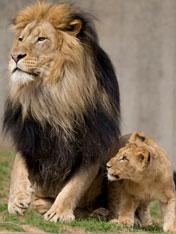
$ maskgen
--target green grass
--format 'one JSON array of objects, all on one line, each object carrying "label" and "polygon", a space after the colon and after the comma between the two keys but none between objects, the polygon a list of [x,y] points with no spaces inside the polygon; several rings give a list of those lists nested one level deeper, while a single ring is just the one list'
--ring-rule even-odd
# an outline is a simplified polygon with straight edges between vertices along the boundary
[{"label": "green grass", "polygon": [[[0,199],[1,197],[0,204],[0,231],[7,231],[18,232],[29,231],[29,228],[33,228],[33,231],[39,232],[39,229],[49,233],[84,233],[88,232],[97,233],[134,233],[138,232],[140,233],[144,232],[149,233],[158,233],[163,234],[162,230],[156,226],[157,227],[152,227],[144,230],[135,228],[134,229],[130,229],[123,226],[112,224],[108,222],[94,219],[77,220],[72,222],[68,224],[64,223],[53,223],[45,221],[42,216],[38,214],[31,210],[28,210],[24,216],[9,215],[7,211],[7,199],[8,195],[10,174],[10,170],[14,157],[14,153],[1,153],[0,156]],[[150,207],[153,218],[157,224],[161,223],[161,218],[159,214],[159,207],[158,203],[152,203]]]}]

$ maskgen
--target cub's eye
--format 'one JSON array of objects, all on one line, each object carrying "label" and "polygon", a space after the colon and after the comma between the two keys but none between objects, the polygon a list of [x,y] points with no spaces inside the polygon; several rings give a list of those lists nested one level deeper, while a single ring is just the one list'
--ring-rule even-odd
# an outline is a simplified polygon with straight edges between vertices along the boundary
[{"label": "cub's eye", "polygon": [[18,41],[23,41],[23,39],[24,38],[20,37],[19,36]]},{"label": "cub's eye", "polygon": [[40,42],[42,42],[46,40],[48,38],[44,37],[38,37],[37,41]]},{"label": "cub's eye", "polygon": [[123,161],[128,161],[128,159],[125,155],[123,156],[122,156],[120,160]]}]

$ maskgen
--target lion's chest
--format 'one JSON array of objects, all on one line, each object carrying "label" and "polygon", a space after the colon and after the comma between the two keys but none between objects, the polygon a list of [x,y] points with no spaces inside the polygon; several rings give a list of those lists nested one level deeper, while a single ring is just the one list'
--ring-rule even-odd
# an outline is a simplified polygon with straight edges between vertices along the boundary
[{"label": "lion's chest", "polygon": [[25,160],[30,176],[31,180],[46,187],[50,184],[56,184],[64,182],[68,179],[81,167],[88,167],[96,163],[104,165],[110,157],[115,144],[118,140],[119,129],[115,122],[107,116],[106,112],[102,112],[99,108],[88,111],[84,121],[77,124],[76,120],[71,122],[74,123],[74,128],[70,136],[67,134],[60,125],[55,128],[50,125],[47,121],[42,124],[31,116],[30,113],[24,121],[22,117],[22,107],[19,103],[15,109],[10,101],[6,108],[4,116],[4,123],[5,129],[9,132],[13,139],[17,151],[21,153]]}]

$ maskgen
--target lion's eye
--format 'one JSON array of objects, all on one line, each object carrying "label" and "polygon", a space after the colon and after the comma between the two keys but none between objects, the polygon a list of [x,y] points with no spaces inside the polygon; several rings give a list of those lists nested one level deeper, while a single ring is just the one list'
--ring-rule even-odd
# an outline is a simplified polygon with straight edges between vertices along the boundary
[{"label": "lion's eye", "polygon": [[42,42],[46,40],[48,38],[44,37],[38,37],[37,41],[40,42]]},{"label": "lion's eye", "polygon": [[18,41],[23,41],[23,39],[24,38],[20,37],[19,36]]}]

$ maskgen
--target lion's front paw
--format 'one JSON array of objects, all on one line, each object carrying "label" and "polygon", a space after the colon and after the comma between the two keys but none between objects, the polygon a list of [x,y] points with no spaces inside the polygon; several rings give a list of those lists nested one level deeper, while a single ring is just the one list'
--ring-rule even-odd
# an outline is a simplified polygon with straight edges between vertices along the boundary
[{"label": "lion's front paw", "polygon": [[44,215],[44,219],[48,221],[54,222],[61,221],[66,222],[70,222],[76,219],[75,218],[75,217],[72,210],[62,210],[61,212],[61,210],[57,208],[51,207],[51,209]]},{"label": "lion's front paw", "polygon": [[25,193],[20,193],[10,197],[8,203],[8,212],[11,214],[15,214],[24,215],[24,213],[29,206],[31,202],[31,194]]},{"label": "lion's front paw", "polygon": [[125,225],[129,227],[133,227],[134,223],[134,220],[133,220],[129,218],[117,218],[119,219],[114,219],[110,220],[111,223]]}]

